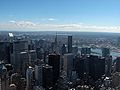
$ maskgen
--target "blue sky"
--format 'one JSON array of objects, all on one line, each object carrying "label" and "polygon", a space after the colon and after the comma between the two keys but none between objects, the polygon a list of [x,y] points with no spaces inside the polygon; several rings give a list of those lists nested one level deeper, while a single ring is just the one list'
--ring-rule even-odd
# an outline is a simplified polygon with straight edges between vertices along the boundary
[{"label": "blue sky", "polygon": [[70,30],[85,31],[105,31],[109,32],[108,30],[110,29],[110,33],[111,31],[114,32],[119,32],[120,26],[120,0],[0,0],[0,29],[9,30],[21,30],[23,29],[30,30]]}]

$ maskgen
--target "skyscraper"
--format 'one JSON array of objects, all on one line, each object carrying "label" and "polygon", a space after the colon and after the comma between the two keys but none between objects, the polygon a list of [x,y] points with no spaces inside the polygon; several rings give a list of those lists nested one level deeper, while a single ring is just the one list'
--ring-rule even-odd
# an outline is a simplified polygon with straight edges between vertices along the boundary
[{"label": "skyscraper", "polygon": [[82,47],[81,51],[81,55],[90,55],[91,53],[91,48],[89,47]]},{"label": "skyscraper", "polygon": [[26,74],[27,84],[27,88],[26,86],[27,90],[33,90],[33,69],[30,65],[27,69]]},{"label": "skyscraper", "polygon": [[[106,76],[110,76],[111,75],[112,67],[112,56],[108,56],[106,57],[105,58],[105,62],[106,66],[105,64],[105,70]],[[119,65],[119,64],[118,63],[118,65]]]},{"label": "skyscraper", "polygon": [[4,61],[6,63],[10,63],[10,42],[0,42],[0,61]]},{"label": "skyscraper", "polygon": [[75,68],[77,73],[80,79],[81,77],[83,80],[85,70],[84,66],[85,68],[85,64],[83,63],[85,63],[85,59],[84,58],[76,57],[75,60]]},{"label": "skyscraper", "polygon": [[11,55],[11,63],[13,66],[15,71],[18,72],[20,71],[20,62],[21,64],[20,56],[20,52],[28,51],[28,42],[26,41],[20,41],[22,40],[13,42],[13,53]]},{"label": "skyscraper", "polygon": [[110,49],[108,48],[102,48],[102,56],[105,57],[109,57],[110,55]]},{"label": "skyscraper", "polygon": [[53,77],[54,75],[53,80],[55,84],[58,79],[59,77],[60,72],[59,74],[60,70],[60,55],[54,54],[50,54],[49,57],[48,64],[53,67]]},{"label": "skyscraper", "polygon": [[120,72],[120,57],[117,57],[116,60],[116,71],[119,72]]},{"label": "skyscraper", "polygon": [[68,53],[72,53],[72,36],[68,36]]},{"label": "skyscraper", "polygon": [[36,50],[30,50],[29,53],[29,63],[30,65],[34,65],[34,64],[37,59],[37,55]]},{"label": "skyscraper", "polygon": [[28,52],[20,52],[20,61],[22,62],[19,63],[20,71],[23,77],[27,76],[26,75],[27,66],[29,61],[29,57]]},{"label": "skyscraper", "polygon": [[104,76],[105,72],[105,58],[101,58],[97,56],[93,55],[90,55],[90,57],[88,57],[89,63],[89,76],[91,76],[91,78],[95,81],[102,77],[103,74]]},{"label": "skyscraper", "polygon": [[46,90],[54,90],[52,89],[53,87],[53,69],[51,65],[50,67],[47,63],[44,67],[43,65],[42,77],[43,75],[42,80],[43,83],[42,84],[45,89]]},{"label": "skyscraper", "polygon": [[43,78],[42,74],[44,63],[41,59],[40,64],[35,65],[35,75],[36,85],[41,86],[42,84],[42,76]]},{"label": "skyscraper", "polygon": [[62,50],[62,54],[63,56],[66,52],[66,47],[64,43],[61,49],[62,49],[61,52]]},{"label": "skyscraper", "polygon": [[73,66],[73,54],[71,53],[67,53],[69,54],[64,54],[63,69],[66,73],[68,78],[70,79],[71,77]]},{"label": "skyscraper", "polygon": [[5,63],[1,63],[0,61],[0,90],[7,90],[8,89],[7,78],[7,69],[4,64]]}]

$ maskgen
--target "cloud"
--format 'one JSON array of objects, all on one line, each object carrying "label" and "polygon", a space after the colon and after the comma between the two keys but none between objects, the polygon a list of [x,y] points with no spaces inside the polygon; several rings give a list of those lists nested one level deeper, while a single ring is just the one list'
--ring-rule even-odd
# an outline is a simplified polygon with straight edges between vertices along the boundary
[{"label": "cloud", "polygon": [[8,22],[12,23],[15,23],[17,21],[12,20]]},{"label": "cloud", "polygon": [[49,21],[47,22],[52,21],[56,21],[58,19],[52,18],[43,18],[40,20],[45,21]]},{"label": "cloud", "polygon": [[51,23],[53,24],[40,23],[36,23],[29,21],[17,21],[12,20],[12,21],[7,22],[9,23],[0,23],[0,30],[34,30],[32,31],[36,30],[38,31],[39,29],[39,31],[43,30],[41,31],[48,30],[46,31],[51,30],[55,31],[53,30],[68,31],[77,31],[92,32],[113,32],[117,33],[118,31],[120,34],[120,26],[99,26],[87,24],[80,23],[78,24],[75,23],[71,24],[59,24]]},{"label": "cloud", "polygon": [[51,18],[47,19],[50,21],[55,21],[57,19]]}]

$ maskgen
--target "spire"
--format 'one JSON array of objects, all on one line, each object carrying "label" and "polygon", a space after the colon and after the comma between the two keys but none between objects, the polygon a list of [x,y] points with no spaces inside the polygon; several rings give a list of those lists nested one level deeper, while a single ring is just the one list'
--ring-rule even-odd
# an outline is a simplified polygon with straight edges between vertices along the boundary
[{"label": "spire", "polygon": [[57,31],[56,33],[55,42],[55,46],[57,46]]},{"label": "spire", "polygon": [[54,44],[55,42],[54,46],[55,44],[54,48],[55,46],[55,52],[58,53],[58,46],[57,35],[57,31],[56,34]]}]

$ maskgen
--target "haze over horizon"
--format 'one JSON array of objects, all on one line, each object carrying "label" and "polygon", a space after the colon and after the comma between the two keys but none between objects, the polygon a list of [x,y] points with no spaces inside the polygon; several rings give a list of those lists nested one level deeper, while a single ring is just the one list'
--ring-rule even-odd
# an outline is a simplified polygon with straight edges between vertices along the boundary
[{"label": "haze over horizon", "polygon": [[58,0],[12,0],[0,0],[0,9],[1,13],[0,18],[0,30],[11,31],[9,30],[16,31],[52,31],[73,31],[92,32],[109,32],[120,33],[120,17],[119,19],[120,13],[120,4],[119,6],[120,1],[118,0]]}]

